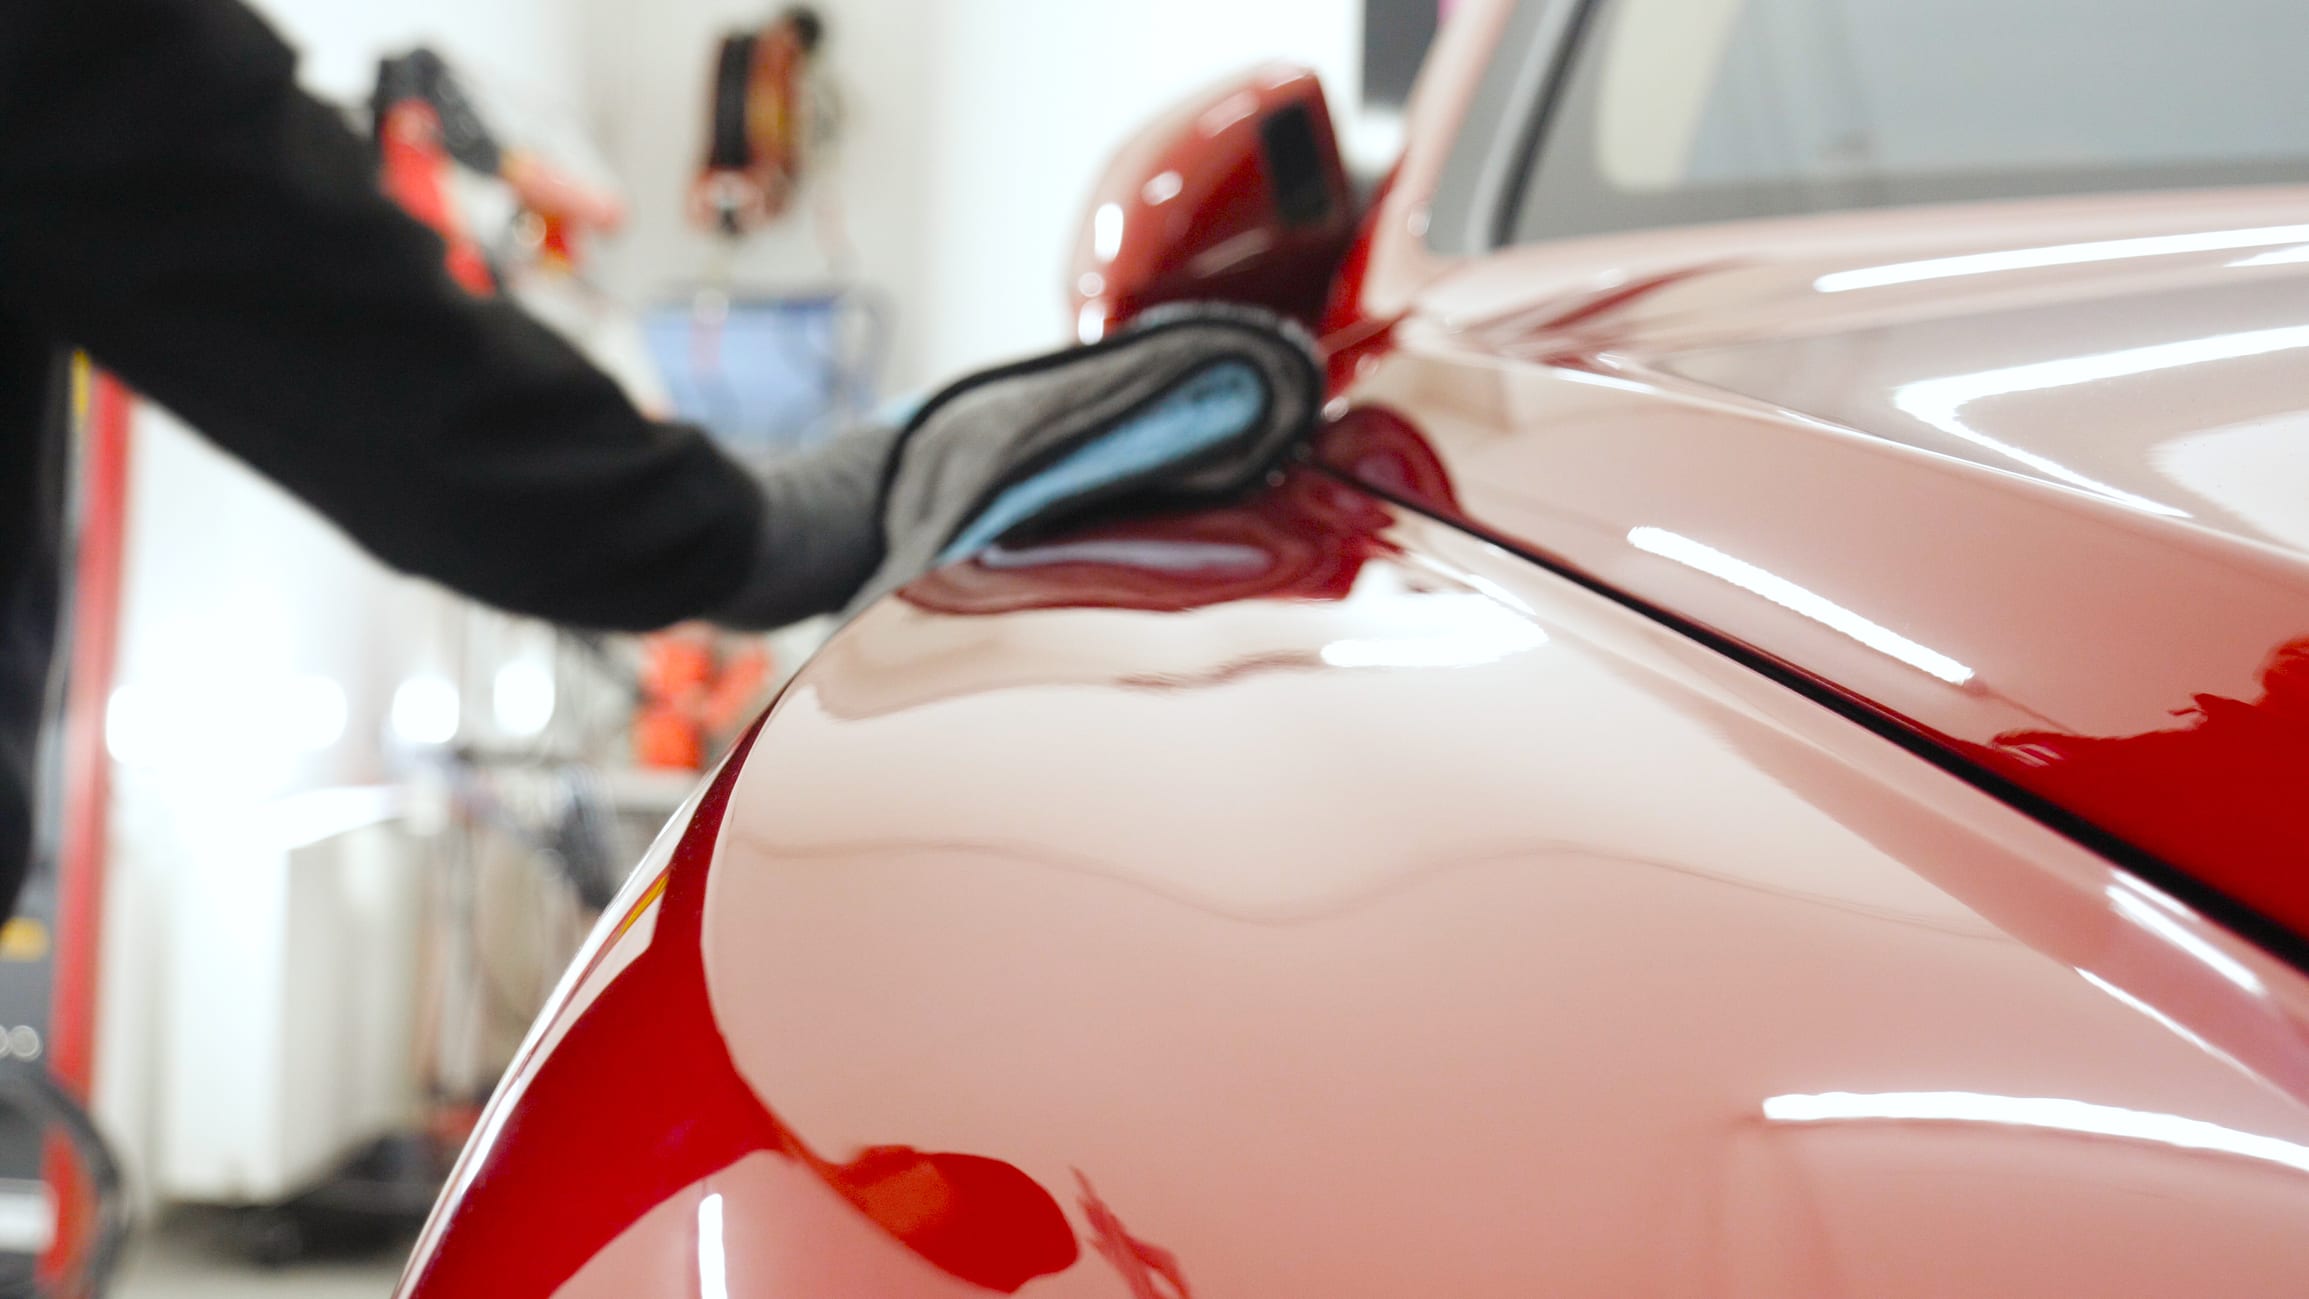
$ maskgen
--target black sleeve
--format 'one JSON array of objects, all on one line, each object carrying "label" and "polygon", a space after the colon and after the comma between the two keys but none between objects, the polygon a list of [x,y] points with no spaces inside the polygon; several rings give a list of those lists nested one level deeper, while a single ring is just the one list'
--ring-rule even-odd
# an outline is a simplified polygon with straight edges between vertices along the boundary
[{"label": "black sleeve", "polygon": [[508,303],[470,298],[446,276],[440,241],[380,195],[370,152],[333,111],[295,88],[292,52],[238,0],[5,0],[0,5],[0,299],[10,311],[89,351],[140,390],[325,513],[382,559],[511,610],[593,627],[645,628],[707,613],[734,593],[759,551],[764,503],[752,480],[696,431],[652,424],[571,347]]}]

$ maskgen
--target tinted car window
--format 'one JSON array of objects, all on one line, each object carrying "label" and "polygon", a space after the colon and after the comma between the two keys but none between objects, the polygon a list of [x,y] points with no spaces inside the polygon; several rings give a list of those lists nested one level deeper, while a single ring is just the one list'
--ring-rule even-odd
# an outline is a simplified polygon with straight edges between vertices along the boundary
[{"label": "tinted car window", "polygon": [[1549,113],[1513,225],[1520,240],[1758,216],[1984,198],[2309,180],[2309,79],[2299,67],[2309,47],[2309,4],[2301,0],[1593,0]]}]

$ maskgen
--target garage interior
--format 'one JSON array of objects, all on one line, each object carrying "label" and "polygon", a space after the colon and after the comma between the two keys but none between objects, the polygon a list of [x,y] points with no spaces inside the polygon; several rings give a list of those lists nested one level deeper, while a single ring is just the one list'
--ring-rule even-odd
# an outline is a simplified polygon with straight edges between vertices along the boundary
[{"label": "garage interior", "polygon": [[[136,1299],[258,1294],[387,1295],[439,1179],[437,1150],[455,1148],[608,895],[729,739],[826,633],[823,620],[763,637],[681,630],[656,639],[583,637],[498,612],[387,568],[265,479],[197,438],[166,411],[123,392],[96,414],[119,447],[116,658],[104,713],[104,835],[69,866],[100,882],[72,931],[23,941],[42,958],[0,966],[28,1056],[61,1038],[116,1161],[135,1231],[114,1293]],[[253,6],[298,49],[302,84],[369,130],[384,63],[435,54],[496,139],[537,158],[616,211],[614,226],[546,244],[511,186],[450,160],[436,172],[457,230],[496,264],[507,294],[578,342],[644,406],[708,424],[740,456],[790,451],[892,398],[1072,338],[1062,285],[1085,198],[1118,140],[1184,95],[1265,59],[1318,68],[1361,148],[1384,160],[1436,6],[1301,0],[1246,6],[1200,0],[1154,8],[1033,0],[831,0],[808,91],[818,115],[808,172],[789,212],[734,239],[695,219],[691,194],[711,146],[713,92],[724,38],[771,27],[781,9],[721,0],[424,0],[389,6],[262,0]],[[14,1183],[25,1205],[6,1247],[28,1258],[71,1229],[38,1179]]]},{"label": "garage interior", "polygon": [[[507,612],[388,566],[295,496],[85,356],[73,371],[70,577],[31,875],[1,939],[0,1294],[170,1299],[231,1295],[387,1299],[466,1149],[486,1147],[498,1086],[546,1044],[539,1020],[635,922],[637,861],[665,870],[725,760],[854,610],[762,632],[687,620],[654,633],[595,632]],[[1125,205],[1177,194],[1175,169],[1109,203],[1120,148],[1215,86],[1251,85],[1193,119],[1210,136],[1269,109],[1258,92],[1319,78],[1355,203],[1378,203],[1405,145],[1415,80],[1458,14],[1514,8],[1443,0],[650,0],[200,0],[247,4],[297,50],[299,82],[375,146],[378,186],[437,236],[456,282],[545,322],[652,416],[695,426],[749,471],[821,448],[861,423],[905,423],[957,377],[1115,334]],[[2171,551],[2223,559],[2142,565],[2162,591],[2219,568],[2259,634],[2283,628],[2309,538],[2302,420],[2254,405],[2309,338],[2306,213],[2295,143],[2264,153],[2242,127],[2200,187],[2237,186],[2235,215],[2197,215],[2189,113],[2152,112],[2096,79],[2106,133],[2013,130],[2013,157],[1926,200],[2033,202],[2003,245],[1884,255],[1876,227],[1765,234],[1705,256],[1641,242],[1640,204],[1676,191],[1696,153],[1756,161],[1695,127],[1736,10],[1784,19],[1796,0],[1624,0],[1609,40],[1669,44],[1689,57],[1619,81],[1573,60],[1523,70],[1571,86],[1548,120],[1595,128],[1594,168],[1637,196],[1626,208],[1562,206],[1552,233],[1437,202],[1417,231],[1438,250],[1628,237],[1628,267],[1595,271],[1542,311],[1475,275],[1436,317],[1565,380],[1445,393],[1444,370],[1386,370],[1384,329],[1323,337],[1331,385],[1377,379],[1325,409],[1382,468],[1357,483],[1399,529],[1456,517],[1450,468],[1531,469],[1485,422],[1585,417],[1641,390],[1726,419],[1789,418],[1817,435],[1898,419],[1926,472],[1903,510],[1973,470],[2007,488],[2191,531]],[[2128,748],[2104,787],[2180,808],[2163,824],[2290,872],[2309,848],[2309,713],[2299,706],[2309,615],[2196,691],[2172,692],[2195,614],[2124,623],[2109,572],[1981,562],[1977,606],[2012,624],[2029,591],[2104,656],[2032,680],[2157,679],[2125,727],[2083,728],[1997,673],[1986,649],[1825,595],[1662,518],[1612,521],[1625,483],[1594,440],[1566,444],[1595,475],[1595,515],[1538,540],[1501,523],[1462,539],[1468,573],[1513,550],[1722,657],[1728,695],[1694,749],[1802,769],[1799,758],[1742,748],[1756,697],[1799,698],[1915,766],[1919,801],[1976,795],[2017,817],[1996,851],[2040,833],[2171,892],[2094,895],[2267,1012],[2264,1023],[2192,984],[2167,1005],[2093,963],[2142,955],[2118,920],[2080,940],[2069,989],[2140,1032],[2189,1043],[2293,1104],[2309,1096],[2309,997],[2291,991],[2305,942],[2282,908],[2030,777],[2107,759],[2094,745],[2178,734],[2171,759]],[[1155,633],[1127,687],[1150,697],[1241,674],[1485,668],[1548,644],[1519,588],[1417,569],[1391,532],[1346,569],[1263,595],[1307,623],[1344,598],[1423,605],[1439,622],[1403,640],[1371,639],[1345,610],[1329,643],[1213,668]],[[2302,1174],[2309,1144],[2106,1104],[2071,1112],[2027,1069],[1989,1123],[2167,1145]],[[1925,1079],[1776,1092],[1756,1123],[1972,1123],[1959,1084]],[[1867,170],[1870,141],[1820,128],[1816,170],[1767,189],[1755,217],[1925,202]],[[2087,5],[1946,3],[2026,59],[2056,26],[2152,83],[2156,33],[2102,29]],[[1982,300],[2085,338],[2070,354],[1969,360],[1992,345],[1915,304],[2011,272],[2049,277]],[[2243,375],[2139,480],[2102,474],[2095,430],[2184,421],[2167,377],[2223,364]],[[1127,1232],[1081,1172],[1056,1198],[1098,1232],[1082,1239],[1147,1299],[1189,1299],[1168,1255]],[[1998,912],[1942,880],[1894,899],[1917,928],[1992,929],[2052,952],[2049,889]],[[2146,343],[2095,315],[2098,267],[2156,258],[2138,284],[2198,294]],[[1576,357],[1556,334],[1654,298],[1675,363],[1631,378],[1609,340]],[[1761,115],[1872,92],[1811,71],[1795,36],[1753,68]],[[2140,210],[2064,219],[2061,199],[2124,191],[2108,142],[2125,138],[2174,171]],[[2097,382],[2142,383],[2025,446],[1975,413],[2053,402]],[[944,699],[946,663],[883,662],[864,649],[829,669],[911,701]],[[1427,402],[1474,452],[1427,462],[1361,405],[1417,411]],[[1886,705],[1870,671],[1942,692],[1979,738]],[[1740,483],[1747,450],[1670,442],[1689,481]],[[1756,348],[1709,313],[1751,291],[1787,330]],[[1723,594],[1804,624],[1788,652],[1706,602]],[[2255,120],[2290,120],[2302,97],[2239,56]],[[1477,108],[1530,93],[1513,72],[1462,60]],[[1528,2],[1504,30],[1588,17],[1619,0]],[[1821,645],[1866,651],[1856,686],[1801,658]],[[1559,180],[1552,157],[1502,169],[1519,200]],[[1931,545],[1976,558],[1992,525],[1956,521]],[[1109,609],[1168,612],[1166,589],[1097,594]],[[1920,193],[1942,181],[1939,137],[1916,133]],[[1146,537],[1126,530],[1044,564],[1123,554]],[[1852,839],[1892,854],[1912,825],[1880,831],[1859,811]],[[1473,485],[1469,517],[1541,499]],[[1287,523],[1312,470],[1273,468]],[[1888,393],[1879,410],[1828,405],[1864,380]],[[1892,1195],[1929,1199],[1942,1169],[1928,1162]],[[1451,803],[1442,777],[1402,793],[1406,806]],[[2250,762],[2180,750],[2235,735]],[[2222,0],[2301,31],[2289,5]],[[940,597],[999,604],[1002,576]],[[1706,1176],[1802,1179],[1728,1160]],[[1744,218],[1698,206],[1650,227]],[[1220,272],[1271,247],[1204,250]],[[1015,669],[1063,680],[1065,651]],[[732,1293],[700,1254],[697,1294]],[[1810,996],[1836,976],[1807,967],[1788,976]],[[1903,368],[1911,341],[1953,373]],[[1669,422],[1628,415],[1631,445]],[[2167,1194],[2128,1168],[2109,1184]],[[956,633],[952,661],[993,652]],[[1350,265],[1379,286],[1401,266]],[[1269,130],[1269,162],[1301,144]],[[1824,507],[1857,530],[1869,509]]]}]

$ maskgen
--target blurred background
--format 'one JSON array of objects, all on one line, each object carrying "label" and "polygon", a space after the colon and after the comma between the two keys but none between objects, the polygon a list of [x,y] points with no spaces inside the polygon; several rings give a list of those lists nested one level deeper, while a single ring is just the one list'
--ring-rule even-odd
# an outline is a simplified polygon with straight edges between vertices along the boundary
[{"label": "blurred background", "polygon": [[[131,1213],[138,1224],[118,1292],[143,1298],[222,1294],[383,1295],[451,1155],[596,912],[717,751],[823,634],[580,637],[489,611],[384,569],[297,503],[154,409],[98,382],[84,408],[82,437],[97,449],[86,520],[119,544],[82,553],[83,618],[115,640],[109,679],[80,658],[74,689],[100,689],[101,744],[82,754],[71,804],[0,950],[0,1045],[89,1094],[105,1153],[60,1156],[61,1117],[0,1142],[0,1249],[20,1272]],[[483,291],[506,293],[578,340],[647,407],[705,423],[739,456],[770,457],[810,443],[891,398],[1072,337],[1063,276],[1094,178],[1130,129],[1202,85],[1270,57],[1312,65],[1329,87],[1352,160],[1371,171],[1393,157],[1402,97],[1447,3],[1425,0],[1173,0],[1161,6],[1054,0],[820,0],[802,42],[784,6],[735,0],[253,1],[302,52],[305,82],[380,142],[381,184],[450,240],[452,269]],[[779,157],[722,156],[733,113],[767,105],[788,114]]]}]

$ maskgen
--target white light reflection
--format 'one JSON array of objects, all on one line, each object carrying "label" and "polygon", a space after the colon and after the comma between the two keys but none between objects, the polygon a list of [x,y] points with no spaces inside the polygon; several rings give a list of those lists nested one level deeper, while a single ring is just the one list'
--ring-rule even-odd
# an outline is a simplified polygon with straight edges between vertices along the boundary
[{"label": "white light reflection", "polygon": [[1063,564],[1096,564],[1175,574],[1201,574],[1254,575],[1265,571],[1272,562],[1268,553],[1255,547],[1235,544],[1114,539],[1080,541],[1011,548],[993,544],[974,558],[980,566],[998,571],[1031,569]]},{"label": "white light reflection", "polygon": [[2187,517],[2186,512],[2098,481],[2044,456],[1997,440],[1967,426],[1958,416],[1964,407],[1978,400],[2060,388],[2214,362],[2249,358],[2309,347],[2309,326],[2291,326],[2202,338],[1921,381],[1902,386],[1894,395],[1895,406],[1926,424],[2065,483],[2146,512],[2172,517]]},{"label": "white light reflection", "polygon": [[1112,262],[1121,250],[1125,229],[1125,214],[1120,205],[1113,203],[1100,204],[1094,213],[1092,227],[1094,257],[1101,263]]},{"label": "white light reflection", "polygon": [[2285,226],[2141,237],[1954,256],[1845,271],[1822,276],[1813,283],[1817,292],[1834,293],[2000,272],[2095,263],[2154,256],[2237,250],[2309,241],[2309,225]]},{"label": "white light reflection", "polygon": [[1487,665],[1547,644],[1545,633],[1527,625],[1514,634],[1496,634],[1344,640],[1326,645],[1320,653],[1326,665],[1338,668],[1459,668]]},{"label": "white light reflection", "polygon": [[1537,612],[1529,603],[1496,581],[1477,574],[1463,574],[1458,578],[1467,585],[1495,602],[1528,618],[1537,618]]},{"label": "white light reflection", "polygon": [[1903,636],[1797,584],[1696,541],[1656,527],[1638,527],[1627,534],[1631,546],[1724,580],[1832,629],[1868,647],[1951,684],[1964,686],[1976,673],[1966,665]]},{"label": "white light reflection", "polygon": [[706,1195],[699,1203],[698,1212],[697,1244],[701,1299],[728,1299],[729,1294],[724,1236],[724,1197],[718,1193]]},{"label": "white light reflection", "polygon": [[2309,1173],[2309,1147],[2275,1138],[2246,1133],[2199,1120],[2064,1099],[2013,1097],[1966,1092],[1906,1092],[1870,1094],[1838,1093],[1782,1095],[1763,1101],[1763,1115],[1770,1121],[1788,1123],[1892,1121],[1949,1122],[2012,1126],[2152,1143],[2180,1149],[2218,1152],[2267,1162]]},{"label": "white light reflection", "polygon": [[1084,304],[1078,313],[1077,332],[1079,341],[1085,345],[1098,342],[1105,337],[1109,323],[1108,307],[1104,302],[1094,300]]},{"label": "white light reflection", "polygon": [[2248,993],[2257,996],[2265,995],[2265,985],[2250,969],[2185,926],[2180,919],[2154,898],[2125,883],[2109,885],[2106,892],[2111,902],[2125,917],[2190,955],[2218,975]]},{"label": "white light reflection", "polygon": [[1552,370],[1552,377],[1566,381],[1591,386],[1609,388],[1622,391],[1650,394],[1659,391],[1654,385],[1616,375],[1563,367]]},{"label": "white light reflection", "polygon": [[551,724],[556,708],[557,696],[555,680],[549,666],[523,658],[504,664],[493,677],[492,706],[498,728],[508,736],[526,738],[541,734]]},{"label": "white light reflection", "polygon": [[2309,263],[2309,243],[2261,254],[2229,263],[2231,268],[2246,268],[2279,265],[2291,265]]},{"label": "white light reflection", "polygon": [[392,730],[404,742],[414,745],[430,746],[447,744],[455,738],[461,722],[461,700],[457,687],[447,679],[436,675],[419,675],[405,680],[396,690],[391,703],[389,717]]},{"label": "white light reflection", "polygon": [[2244,1072],[2253,1072],[2229,1053],[2217,1047],[2207,1039],[2147,1002],[2090,971],[2078,969],[2077,973],[2090,985],[2203,1051]]},{"label": "white light reflection", "polygon": [[1246,89],[1230,96],[1210,108],[1197,120],[1196,129],[1206,138],[1216,138],[1238,124],[1258,114],[1262,101],[1256,91]]},{"label": "white light reflection", "polygon": [[1148,206],[1159,206],[1176,198],[1183,192],[1183,177],[1176,170],[1166,170],[1150,179],[1142,188],[1141,197]]},{"label": "white light reflection", "polygon": [[1460,668],[1486,665],[1546,646],[1550,640],[1542,628],[1482,595],[1417,595],[1414,608],[1422,614],[1441,615],[1429,629],[1403,636],[1345,639],[1325,645],[1319,653],[1323,663],[1336,668]]}]

